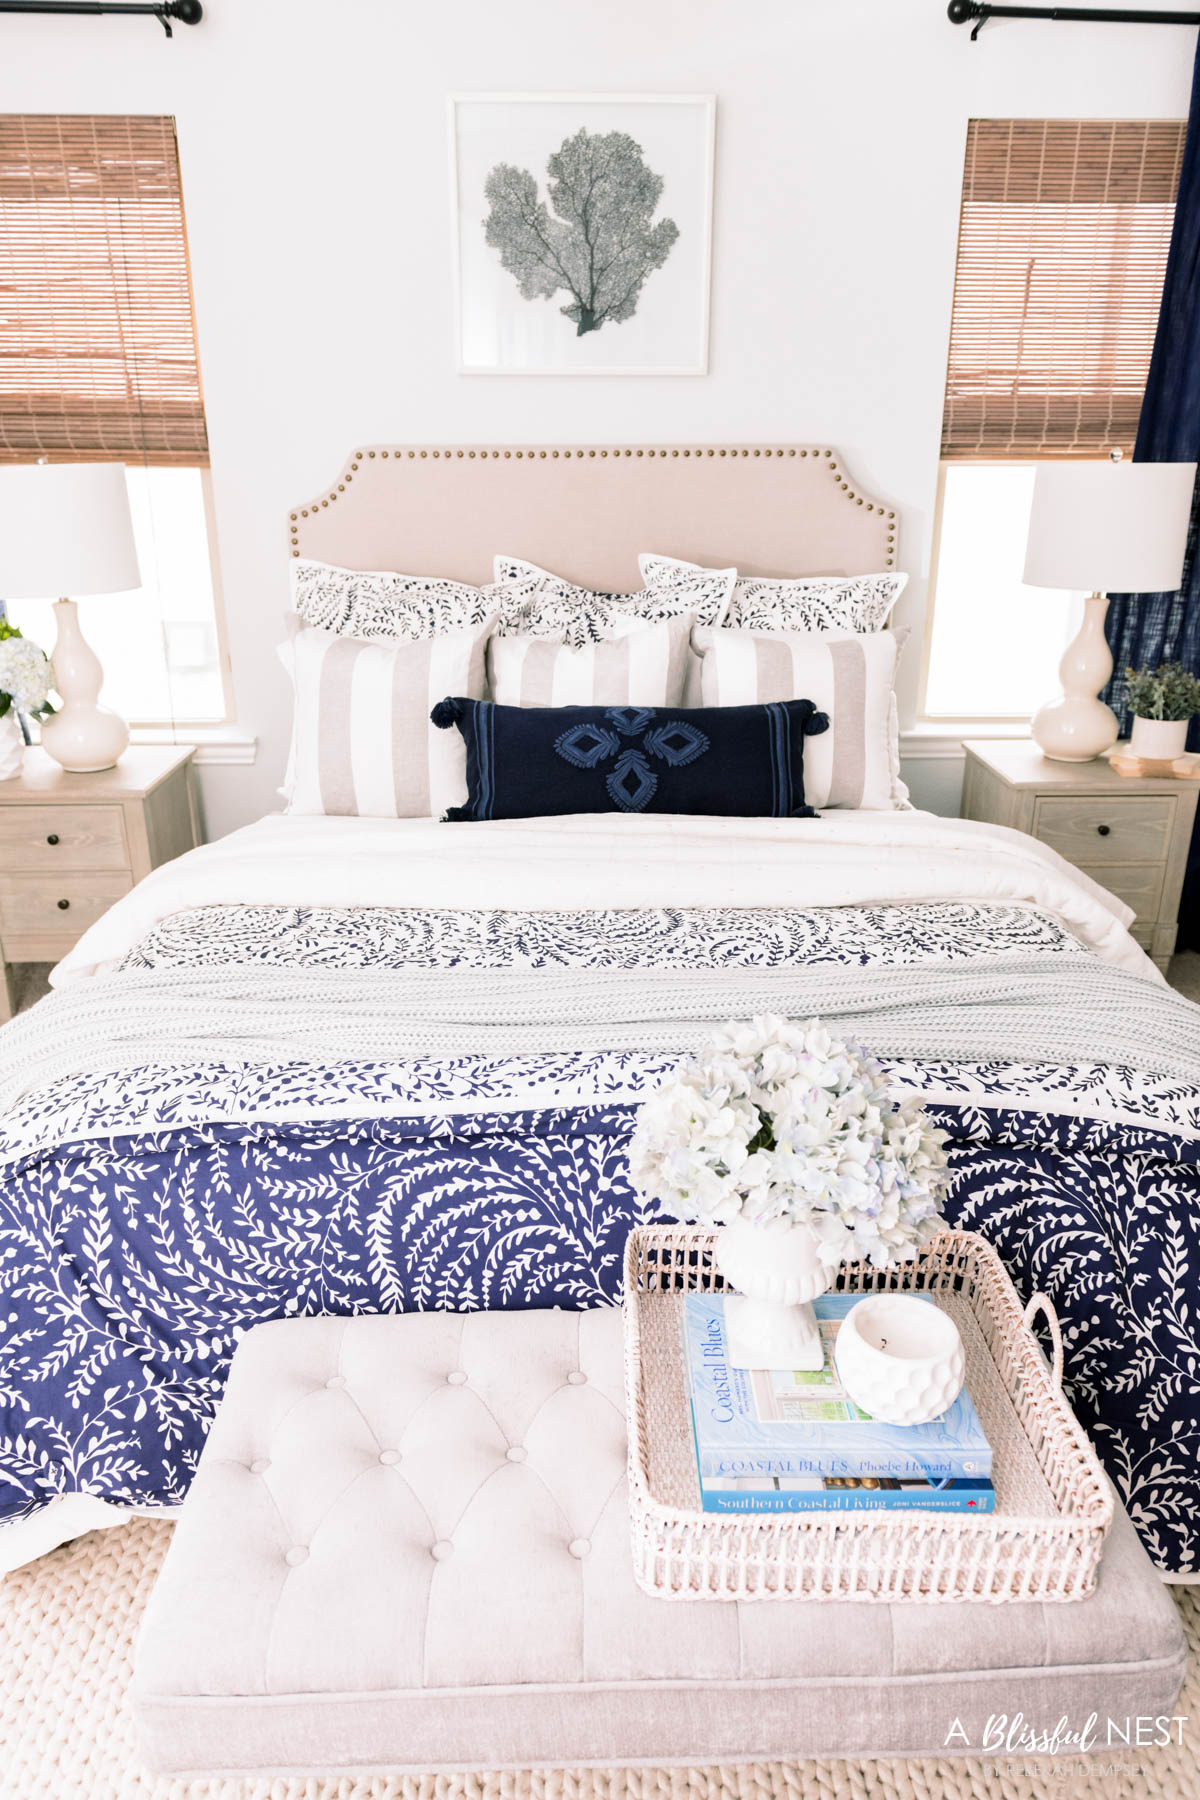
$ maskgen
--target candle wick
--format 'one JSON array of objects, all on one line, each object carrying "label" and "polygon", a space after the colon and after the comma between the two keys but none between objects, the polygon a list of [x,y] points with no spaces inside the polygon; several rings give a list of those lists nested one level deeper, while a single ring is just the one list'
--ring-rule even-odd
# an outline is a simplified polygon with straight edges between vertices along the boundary
[{"label": "candle wick", "polygon": [[881,1349],[886,1349],[888,1340],[884,1337],[881,1337],[880,1344]]}]

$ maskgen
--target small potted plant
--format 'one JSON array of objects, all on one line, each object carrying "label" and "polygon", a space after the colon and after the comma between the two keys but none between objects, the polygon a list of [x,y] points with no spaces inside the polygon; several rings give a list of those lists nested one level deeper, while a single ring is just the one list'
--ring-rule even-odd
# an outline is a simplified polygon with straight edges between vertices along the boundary
[{"label": "small potted plant", "polygon": [[820,1369],[824,1358],[811,1301],[828,1289],[841,1262],[864,1259],[880,1269],[909,1260],[944,1225],[937,1208],[947,1169],[943,1137],[913,1097],[894,1098],[879,1064],[834,1038],[819,1019],[800,1024],[771,1015],[718,1029],[700,1054],[684,1063],[641,1106],[628,1153],[631,1178],[643,1196],[660,1201],[673,1216],[719,1225],[714,1254],[720,1271],[742,1297],[726,1302],[731,1360],[739,1367]]},{"label": "small potted plant", "polygon": [[19,629],[0,617],[0,780],[12,778],[22,771],[25,740],[18,715],[19,711],[31,716],[44,717],[53,715],[54,709],[47,700],[53,677],[50,661],[37,645],[23,637]]},{"label": "small potted plant", "polygon": [[1129,704],[1134,716],[1129,748],[1131,754],[1153,760],[1170,761],[1184,754],[1190,721],[1200,710],[1200,679],[1186,672],[1178,662],[1162,663],[1157,669],[1126,670]]}]

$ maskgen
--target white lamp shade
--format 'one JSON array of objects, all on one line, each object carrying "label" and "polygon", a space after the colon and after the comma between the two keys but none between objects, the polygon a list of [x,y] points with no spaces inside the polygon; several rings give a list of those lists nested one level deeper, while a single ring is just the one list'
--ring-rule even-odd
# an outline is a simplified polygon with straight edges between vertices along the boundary
[{"label": "white lamp shade", "polygon": [[1113,462],[1042,464],[1036,471],[1024,574],[1026,584],[1051,588],[1112,592],[1174,591],[1181,579],[1196,472],[1195,464]]},{"label": "white lamp shade", "polygon": [[0,466],[0,597],[53,598],[134,590],[142,586],[123,464],[41,465]]}]

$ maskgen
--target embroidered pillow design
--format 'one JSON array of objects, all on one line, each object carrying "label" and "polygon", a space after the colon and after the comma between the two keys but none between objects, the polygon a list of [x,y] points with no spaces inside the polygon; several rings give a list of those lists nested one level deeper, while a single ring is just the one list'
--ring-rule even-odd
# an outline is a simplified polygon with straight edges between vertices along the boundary
[{"label": "embroidered pillow design", "polygon": [[678,719],[654,726],[655,709],[609,708],[604,713],[616,731],[596,722],[576,725],[556,739],[554,747],[558,755],[578,768],[590,769],[615,757],[615,764],[605,781],[606,788],[616,807],[629,811],[643,811],[658,790],[659,780],[646,756],[657,758],[672,767],[686,767],[711,749],[710,739],[695,726]]}]

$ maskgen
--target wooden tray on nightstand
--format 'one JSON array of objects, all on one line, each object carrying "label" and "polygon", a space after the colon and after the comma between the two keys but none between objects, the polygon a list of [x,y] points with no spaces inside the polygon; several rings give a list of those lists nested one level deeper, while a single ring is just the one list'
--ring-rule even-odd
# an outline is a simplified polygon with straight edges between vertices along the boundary
[{"label": "wooden tray on nightstand", "polygon": [[1157,759],[1134,755],[1118,747],[1108,758],[1110,765],[1116,773],[1129,777],[1146,777],[1200,780],[1200,753],[1185,753],[1173,759]]}]

